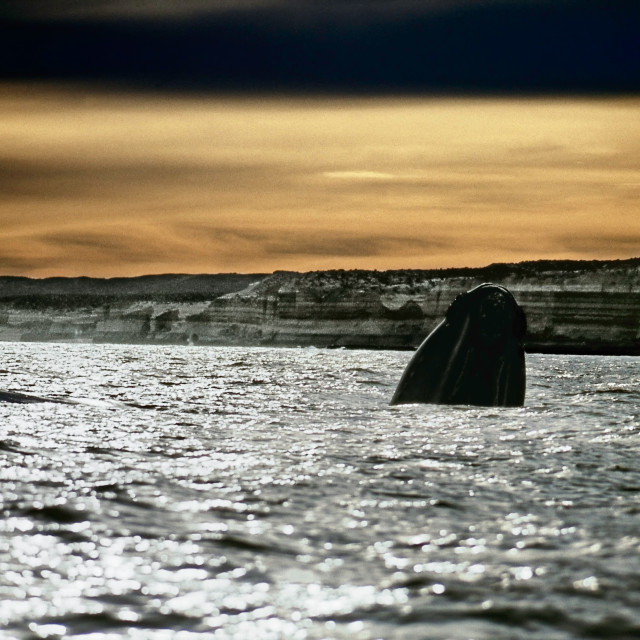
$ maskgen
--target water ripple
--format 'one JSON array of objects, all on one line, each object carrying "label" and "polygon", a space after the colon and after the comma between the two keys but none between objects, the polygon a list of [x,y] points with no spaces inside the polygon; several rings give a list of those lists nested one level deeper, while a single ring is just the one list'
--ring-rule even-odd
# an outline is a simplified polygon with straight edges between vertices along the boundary
[{"label": "water ripple", "polygon": [[83,400],[81,404],[0,405],[0,602],[0,626],[17,639],[82,637],[94,640],[188,638],[508,639],[631,638],[640,635],[640,508],[639,417],[640,365],[637,359],[529,355],[526,407],[514,409],[387,405],[408,354],[343,350],[4,344],[0,387]]}]

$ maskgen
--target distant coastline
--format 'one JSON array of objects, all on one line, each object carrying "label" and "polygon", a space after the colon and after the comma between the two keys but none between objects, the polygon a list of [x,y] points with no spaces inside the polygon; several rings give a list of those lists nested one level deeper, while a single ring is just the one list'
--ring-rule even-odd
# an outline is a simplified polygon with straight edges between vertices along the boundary
[{"label": "distant coastline", "polygon": [[0,276],[0,341],[42,341],[161,344],[303,346],[390,349],[414,349],[443,316],[455,296],[487,280],[508,286],[525,310],[529,326],[524,347],[530,352],[640,355],[640,259],[589,261],[540,261],[490,265],[486,267],[433,270],[277,272],[270,274],[159,275],[128,278],[32,278]]}]

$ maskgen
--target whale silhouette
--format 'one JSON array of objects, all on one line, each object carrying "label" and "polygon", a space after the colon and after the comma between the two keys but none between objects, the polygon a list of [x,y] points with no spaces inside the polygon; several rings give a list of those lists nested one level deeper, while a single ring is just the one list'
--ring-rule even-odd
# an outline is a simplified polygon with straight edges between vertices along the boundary
[{"label": "whale silhouette", "polygon": [[29,403],[50,402],[64,404],[75,404],[74,400],[68,399],[44,397],[18,392],[0,390],[0,402],[25,404]]},{"label": "whale silhouette", "polygon": [[526,319],[523,311],[511,293],[504,287],[490,283],[485,283],[457,297],[447,310],[445,318],[428,336],[416,351],[406,368],[391,400],[390,405],[414,403],[457,404],[484,406],[522,406],[524,402],[526,381],[524,349],[522,343],[526,330]]},{"label": "whale silhouette", "polygon": [[126,403],[110,399],[98,399],[75,397],[57,397],[41,396],[12,391],[0,390],[0,403],[26,404],[41,403],[51,403],[69,405],[81,405],[107,409],[114,409],[126,407],[132,407],[145,408],[144,405],[133,403]]}]

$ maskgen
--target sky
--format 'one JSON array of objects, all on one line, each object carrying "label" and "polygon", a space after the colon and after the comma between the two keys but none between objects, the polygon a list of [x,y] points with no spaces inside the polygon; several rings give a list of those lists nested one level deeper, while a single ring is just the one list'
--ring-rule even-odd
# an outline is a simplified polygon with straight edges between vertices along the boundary
[{"label": "sky", "polygon": [[250,1],[140,1],[4,0],[0,22],[0,275],[127,277],[151,273],[271,272],[277,270],[429,268],[473,266],[544,258],[606,259],[640,256],[640,4],[633,2],[492,0]]}]

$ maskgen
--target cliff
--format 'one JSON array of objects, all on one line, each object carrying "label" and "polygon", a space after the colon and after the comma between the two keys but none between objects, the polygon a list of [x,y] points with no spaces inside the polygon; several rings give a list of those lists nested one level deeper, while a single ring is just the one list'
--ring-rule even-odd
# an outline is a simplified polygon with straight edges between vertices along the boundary
[{"label": "cliff", "polygon": [[0,340],[25,340],[228,345],[263,345],[406,349],[415,347],[442,318],[455,296],[483,282],[494,282],[508,287],[525,310],[528,326],[525,346],[528,351],[615,354],[640,354],[640,258],[617,261],[544,261],[494,265],[478,269],[367,271],[277,272],[271,275],[169,276],[107,280],[69,279],[31,280],[23,278],[0,278]]}]

